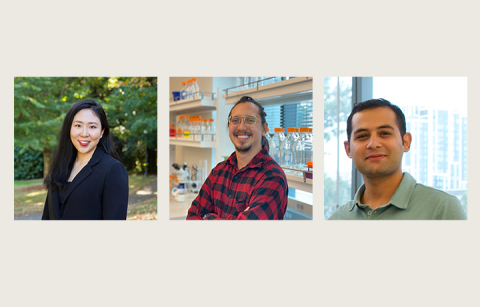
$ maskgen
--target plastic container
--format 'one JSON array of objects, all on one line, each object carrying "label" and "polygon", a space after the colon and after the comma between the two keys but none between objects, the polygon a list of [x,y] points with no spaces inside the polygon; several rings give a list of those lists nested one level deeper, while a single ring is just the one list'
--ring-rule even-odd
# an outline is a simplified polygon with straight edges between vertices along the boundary
[{"label": "plastic container", "polygon": [[312,172],[312,175],[311,173],[307,173],[305,174],[306,178],[311,179],[313,179],[313,161],[308,161],[310,162],[307,162],[308,167],[307,171]]},{"label": "plastic container", "polygon": [[170,124],[169,135],[171,137],[176,137],[176,133],[175,126],[174,124]]},{"label": "plastic container", "polygon": [[175,101],[177,101],[181,99],[181,92],[179,91],[175,91],[173,92],[172,93],[174,102]]}]

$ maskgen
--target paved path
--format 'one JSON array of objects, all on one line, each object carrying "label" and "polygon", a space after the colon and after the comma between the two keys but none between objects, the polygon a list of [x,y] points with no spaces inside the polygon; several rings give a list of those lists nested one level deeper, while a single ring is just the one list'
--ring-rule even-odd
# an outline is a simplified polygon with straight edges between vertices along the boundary
[{"label": "paved path", "polygon": [[[141,189],[130,195],[129,194],[129,199],[128,204],[131,205],[147,200],[154,197],[157,197],[157,180],[154,180],[153,182],[147,185],[142,187]],[[16,216],[15,215],[14,220],[41,220],[42,213],[35,213],[33,214],[24,215]]]}]

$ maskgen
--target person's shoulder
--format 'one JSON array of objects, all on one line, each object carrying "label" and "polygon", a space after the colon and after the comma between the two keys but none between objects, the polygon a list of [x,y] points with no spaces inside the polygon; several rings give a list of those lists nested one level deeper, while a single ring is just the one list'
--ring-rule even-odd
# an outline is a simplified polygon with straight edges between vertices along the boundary
[{"label": "person's shoulder", "polygon": [[430,201],[437,203],[452,203],[459,204],[460,202],[457,197],[440,190],[418,183],[416,183],[414,191],[414,195],[416,194],[423,198],[425,198],[429,200]]},{"label": "person's shoulder", "polygon": [[346,203],[338,208],[328,219],[329,220],[343,220],[352,219],[355,215],[355,210],[351,210],[354,202],[355,201],[351,200]]},{"label": "person's shoulder", "polygon": [[428,210],[432,210],[434,213],[436,219],[466,219],[466,214],[462,207],[460,200],[456,197],[443,191],[421,184],[417,183],[413,193],[411,202],[414,204],[420,204]]},{"label": "person's shoulder", "polygon": [[125,166],[118,160],[108,154],[108,153],[104,152],[97,164],[93,166],[93,167],[106,172],[109,173],[127,173]]}]

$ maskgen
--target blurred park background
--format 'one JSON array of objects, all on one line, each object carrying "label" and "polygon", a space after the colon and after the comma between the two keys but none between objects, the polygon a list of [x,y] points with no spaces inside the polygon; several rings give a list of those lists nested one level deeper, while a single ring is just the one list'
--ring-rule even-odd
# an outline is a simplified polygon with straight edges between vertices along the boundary
[{"label": "blurred park background", "polygon": [[157,206],[156,189],[157,155],[157,78],[151,77],[14,77],[14,141],[15,207],[14,211],[15,219],[21,219],[21,216],[38,216],[42,212],[47,192],[43,184],[43,179],[49,170],[52,154],[56,147],[59,133],[65,114],[73,103],[86,99],[93,99],[100,103],[105,110],[116,149],[129,174],[129,185],[130,189],[128,219],[156,219]]}]

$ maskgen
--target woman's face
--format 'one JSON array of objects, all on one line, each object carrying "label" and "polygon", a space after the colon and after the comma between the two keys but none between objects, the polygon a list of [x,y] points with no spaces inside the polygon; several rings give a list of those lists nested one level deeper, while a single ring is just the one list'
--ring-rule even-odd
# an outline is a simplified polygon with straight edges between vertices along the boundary
[{"label": "woman's face", "polygon": [[91,154],[96,147],[100,139],[103,135],[104,130],[102,128],[100,120],[96,114],[90,109],[83,109],[75,115],[73,120],[70,132],[71,140],[78,152],[78,154]]}]

